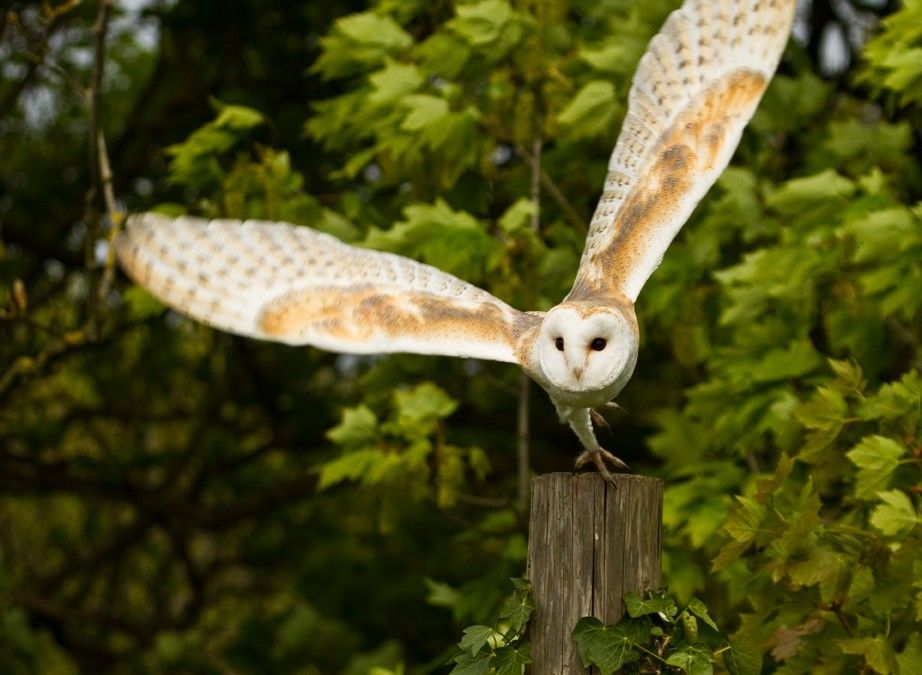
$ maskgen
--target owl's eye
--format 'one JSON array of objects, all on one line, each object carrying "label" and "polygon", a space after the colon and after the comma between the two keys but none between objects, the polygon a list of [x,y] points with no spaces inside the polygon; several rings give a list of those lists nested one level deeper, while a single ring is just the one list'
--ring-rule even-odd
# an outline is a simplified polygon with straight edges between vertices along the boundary
[{"label": "owl's eye", "polygon": [[558,351],[563,351],[564,349],[564,339],[561,337],[557,337],[555,341],[555,346]]},{"label": "owl's eye", "polygon": [[590,348],[595,351],[601,351],[605,349],[607,342],[604,338],[596,338],[591,341]]}]

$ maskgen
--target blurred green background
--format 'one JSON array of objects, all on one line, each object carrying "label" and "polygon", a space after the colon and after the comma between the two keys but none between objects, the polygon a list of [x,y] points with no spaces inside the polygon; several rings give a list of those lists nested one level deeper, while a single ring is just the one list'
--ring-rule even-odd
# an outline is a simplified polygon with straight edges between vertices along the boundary
[{"label": "blurred green background", "polygon": [[[507,365],[424,357],[357,358],[252,341],[212,331],[172,313],[110,268],[105,210],[90,138],[94,117],[87,103],[99,57],[97,2],[11,2],[0,15],[0,673],[140,672],[373,674],[447,672],[463,627],[490,621],[524,567],[527,521],[517,474],[521,446],[532,474],[571,469],[579,445],[543,394]],[[749,651],[751,672],[922,672],[922,467],[920,345],[922,329],[922,5],[816,0],[799,8],[794,39],[733,161],[681,234],[637,302],[643,343],[637,369],[600,439],[639,471],[665,479],[664,582],[679,599],[703,598],[721,629]],[[97,114],[110,154],[117,208],[287,220],[440,266],[524,309],[547,309],[569,290],[639,56],[676,2],[662,0],[380,0],[376,2],[184,1],[116,2],[106,28]]]}]

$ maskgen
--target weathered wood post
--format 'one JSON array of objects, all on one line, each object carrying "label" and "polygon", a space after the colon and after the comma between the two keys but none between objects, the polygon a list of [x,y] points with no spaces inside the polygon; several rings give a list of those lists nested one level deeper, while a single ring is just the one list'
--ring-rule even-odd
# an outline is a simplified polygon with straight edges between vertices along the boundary
[{"label": "weathered wood post", "polygon": [[615,623],[623,614],[622,596],[629,591],[641,591],[660,587],[660,539],[662,508],[662,482],[648,477],[616,473],[614,483],[606,483],[598,473],[553,473],[537,477],[533,483],[528,548],[527,575],[532,584],[536,608],[530,626],[533,664],[532,675],[586,674],[570,634],[580,617],[592,615],[607,623]]}]

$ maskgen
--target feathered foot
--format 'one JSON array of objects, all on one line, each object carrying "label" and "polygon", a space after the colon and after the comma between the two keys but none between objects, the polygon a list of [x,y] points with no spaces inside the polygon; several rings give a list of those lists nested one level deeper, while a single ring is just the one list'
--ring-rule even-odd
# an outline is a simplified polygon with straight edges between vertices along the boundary
[{"label": "feathered foot", "polygon": [[594,411],[588,408],[569,408],[558,405],[557,408],[562,420],[568,423],[580,440],[585,450],[577,459],[576,466],[578,468],[592,461],[605,480],[613,483],[613,479],[609,466],[616,471],[629,471],[629,467],[625,463],[610,452],[601,447],[595,437],[590,418]]},{"label": "feathered foot", "polygon": [[604,479],[609,482],[614,482],[614,479],[605,462],[609,462],[616,471],[630,471],[628,465],[610,452],[602,448],[592,450],[587,450],[580,454],[576,461],[576,468],[580,468],[591,461],[593,462]]},{"label": "feathered foot", "polygon": [[589,410],[591,419],[596,425],[610,432],[610,427],[607,421],[598,411],[594,409]]}]

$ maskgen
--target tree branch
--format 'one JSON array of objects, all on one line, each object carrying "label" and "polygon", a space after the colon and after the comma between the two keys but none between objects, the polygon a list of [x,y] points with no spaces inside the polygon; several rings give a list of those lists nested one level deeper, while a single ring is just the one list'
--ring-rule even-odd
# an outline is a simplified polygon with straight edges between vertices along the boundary
[{"label": "tree branch", "polygon": [[[99,300],[107,294],[113,280],[115,259],[112,244],[121,224],[121,215],[117,210],[113,186],[113,176],[102,125],[101,102],[106,55],[106,41],[114,0],[100,0],[96,21],[92,29],[95,39],[95,57],[91,83],[87,96],[87,103],[90,122],[89,147],[90,171],[93,182],[93,188],[87,197],[86,219],[87,237],[85,245],[85,262],[89,288],[87,300],[87,327],[91,337],[96,337]],[[96,245],[100,238],[100,217],[93,204],[100,199],[110,224],[109,246],[101,280],[97,279],[96,268]]]}]

